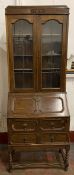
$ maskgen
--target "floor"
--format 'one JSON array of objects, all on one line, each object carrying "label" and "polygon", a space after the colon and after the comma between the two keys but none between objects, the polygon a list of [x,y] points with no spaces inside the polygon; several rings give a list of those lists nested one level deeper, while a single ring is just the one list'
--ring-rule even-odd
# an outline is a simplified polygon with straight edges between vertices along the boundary
[{"label": "floor", "polygon": [[[32,169],[31,168],[27,169],[16,170],[12,170],[12,172],[10,173],[8,173],[7,168],[8,160],[7,145],[0,145],[0,175],[10,175],[8,174],[13,175],[74,175],[74,144],[71,144],[70,151],[69,162],[69,166],[68,171],[65,172],[63,169],[59,169],[47,168],[40,168],[42,169],[38,168]],[[51,156],[47,155],[48,159],[50,160],[52,159]],[[40,159],[42,153],[40,153],[39,156]],[[28,156],[30,155],[25,155]],[[45,158],[45,155],[44,156]]]}]

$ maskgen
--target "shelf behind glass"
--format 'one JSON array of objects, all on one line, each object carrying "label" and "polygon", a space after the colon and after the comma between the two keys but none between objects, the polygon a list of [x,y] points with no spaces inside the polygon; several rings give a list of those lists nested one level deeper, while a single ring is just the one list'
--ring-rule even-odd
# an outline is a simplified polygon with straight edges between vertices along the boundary
[{"label": "shelf behind glass", "polygon": [[50,54],[46,55],[48,54],[44,55],[41,56],[43,57],[49,57],[47,56],[51,57],[52,55],[52,57],[56,56],[60,56],[62,54],[57,53],[53,54],[52,53]]},{"label": "shelf behind glass", "polygon": [[24,34],[22,33],[20,34],[16,33],[12,35],[15,36],[32,36],[32,34],[28,33]]},{"label": "shelf behind glass", "polygon": [[22,55],[23,56],[19,55],[21,56],[14,56],[14,69],[30,69],[31,70],[33,66],[32,64],[33,64],[32,60],[32,56],[24,55],[26,56]]},{"label": "shelf behind glass", "polygon": [[16,55],[15,53],[14,57],[29,57],[27,56],[32,57],[34,55],[26,55],[20,54],[22,55]]},{"label": "shelf behind glass", "polygon": [[42,34],[42,37],[49,36],[61,36],[61,34],[56,33],[52,33],[50,34]]},{"label": "shelf behind glass", "polygon": [[33,70],[31,69],[14,69],[14,72],[17,73],[33,73]]},{"label": "shelf behind glass", "polygon": [[59,73],[61,71],[56,71],[46,72],[48,71],[44,72],[42,70],[42,74],[50,74]]},{"label": "shelf behind glass", "polygon": [[49,71],[54,70],[60,70],[60,68],[56,67],[51,68],[53,67],[49,68],[42,68],[42,71],[49,70]]},{"label": "shelf behind glass", "polygon": [[[32,36],[32,34],[26,33],[27,34],[20,33],[22,34],[15,33],[17,34],[13,34],[13,38],[14,37],[18,36],[16,37],[23,36]],[[61,34],[55,33],[48,34],[50,33],[46,34],[42,34],[42,36],[61,36]]]},{"label": "shelf behind glass", "polygon": [[20,40],[19,41],[19,42],[23,40],[23,39],[27,39],[25,40],[29,41],[33,39],[33,36],[30,34],[13,34],[13,39],[16,41]]},{"label": "shelf behind glass", "polygon": [[51,55],[45,55],[43,56],[42,54],[42,69],[60,69],[61,59],[60,60],[61,56],[60,55],[62,54],[55,54],[53,55],[49,56]]},{"label": "shelf behind glass", "polygon": [[60,71],[56,71],[58,72],[55,71],[53,72],[42,72],[42,88],[59,88],[60,86]]},{"label": "shelf behind glass", "polygon": [[32,73],[30,72],[25,72],[27,73],[23,72],[15,72],[14,77],[15,75],[15,88],[33,88],[33,73],[32,75],[33,71]]}]

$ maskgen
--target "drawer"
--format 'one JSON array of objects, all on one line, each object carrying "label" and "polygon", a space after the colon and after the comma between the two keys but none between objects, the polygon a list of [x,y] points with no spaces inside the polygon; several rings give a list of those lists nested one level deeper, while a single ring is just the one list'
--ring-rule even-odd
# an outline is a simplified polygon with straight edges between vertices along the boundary
[{"label": "drawer", "polygon": [[16,133],[18,134],[13,134],[9,136],[10,144],[27,144],[36,143],[36,138],[35,134],[20,134]]},{"label": "drawer", "polygon": [[8,122],[8,130],[14,132],[12,131],[17,132],[32,132],[36,130],[36,120],[35,122],[32,118],[32,120],[28,120],[22,119],[23,120],[18,119],[12,120],[14,119],[9,119]]},{"label": "drawer", "polygon": [[69,142],[69,138],[68,134],[64,133],[43,133],[41,134],[40,143],[44,143],[55,142]]},{"label": "drawer", "polygon": [[41,131],[49,131],[51,130],[56,131],[54,130],[59,131],[64,131],[69,130],[69,120],[68,119],[60,118],[59,119],[55,118],[53,119],[46,119],[48,120],[44,119],[40,120],[39,127]]}]

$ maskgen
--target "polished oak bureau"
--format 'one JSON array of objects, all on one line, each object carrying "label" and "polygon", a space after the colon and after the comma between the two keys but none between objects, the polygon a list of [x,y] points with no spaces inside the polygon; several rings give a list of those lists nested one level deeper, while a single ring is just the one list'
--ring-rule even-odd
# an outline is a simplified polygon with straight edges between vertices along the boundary
[{"label": "polished oak bureau", "polygon": [[[70,146],[69,133],[70,121],[70,117],[68,109],[66,90],[66,77],[65,73],[66,65],[67,51],[68,29],[68,24],[69,8],[66,6],[9,6],[5,9],[6,21],[7,41],[8,63],[9,86],[8,101],[7,123],[8,131],[8,141],[9,163],[9,171],[14,168],[19,168],[26,167],[24,168],[39,167],[51,167],[51,164],[50,161],[42,162],[36,162],[33,159],[28,163],[26,155],[32,152],[34,153],[50,152],[52,153],[57,152],[59,158],[61,155],[63,167],[66,171],[69,165],[68,160]],[[19,161],[19,157],[22,157],[23,153],[23,160],[25,156],[26,158],[25,162]],[[53,163],[52,166],[53,167],[57,167],[57,163]]]}]

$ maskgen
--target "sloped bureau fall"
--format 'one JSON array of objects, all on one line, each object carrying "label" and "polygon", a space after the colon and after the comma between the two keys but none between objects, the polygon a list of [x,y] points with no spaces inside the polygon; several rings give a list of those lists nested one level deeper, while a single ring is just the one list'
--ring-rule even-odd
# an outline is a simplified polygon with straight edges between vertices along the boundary
[{"label": "sloped bureau fall", "polygon": [[[67,6],[54,6],[42,7],[36,6],[30,7],[10,6],[5,9],[6,17],[7,37],[8,59],[9,81],[8,107],[8,116],[7,120],[8,132],[8,140],[9,162],[9,171],[13,168],[17,168],[26,167],[24,168],[33,167],[59,167],[59,162],[58,164],[53,162],[51,166],[50,160],[45,162],[40,161],[36,163],[34,158],[28,162],[27,157],[29,153],[33,152],[34,154],[40,152],[40,154],[44,154],[41,152],[51,152],[52,154],[57,151],[58,157],[62,157],[62,162],[61,167],[63,167],[66,171],[69,165],[68,160],[70,146],[69,135],[70,117],[68,109],[66,94],[66,78],[65,71],[66,67],[67,49],[68,25],[68,18],[69,10]],[[26,157],[25,162],[19,161],[19,154],[22,158]]]}]

